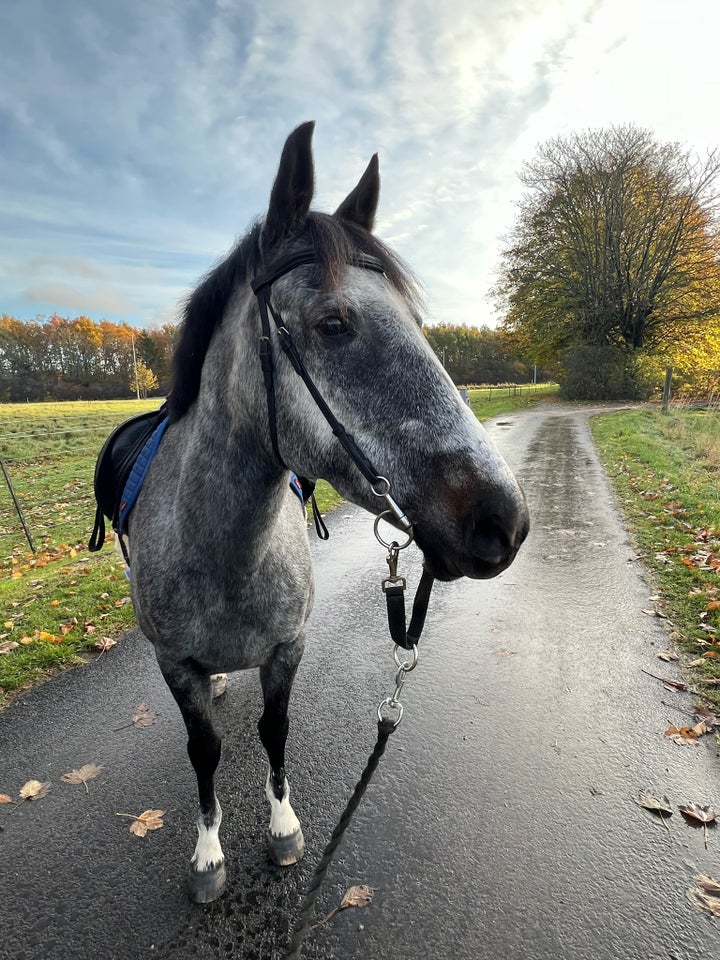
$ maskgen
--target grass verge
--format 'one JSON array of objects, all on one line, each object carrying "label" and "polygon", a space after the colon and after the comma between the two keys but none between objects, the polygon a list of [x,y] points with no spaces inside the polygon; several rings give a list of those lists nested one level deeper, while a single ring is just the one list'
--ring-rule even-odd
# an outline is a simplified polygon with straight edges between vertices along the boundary
[{"label": "grass verge", "polygon": [[557,393],[559,388],[557,384],[543,384],[531,385],[527,384],[514,387],[488,387],[470,388],[468,392],[471,409],[478,419],[482,421],[500,415],[525,410],[539,403],[557,400]]},{"label": "grass verge", "polygon": [[655,410],[617,412],[591,418],[592,433],[634,537],[638,550],[660,599],[657,607],[669,618],[674,628],[673,637],[683,650],[683,671],[691,688],[720,709],[720,413],[708,411],[675,411],[666,416]]}]

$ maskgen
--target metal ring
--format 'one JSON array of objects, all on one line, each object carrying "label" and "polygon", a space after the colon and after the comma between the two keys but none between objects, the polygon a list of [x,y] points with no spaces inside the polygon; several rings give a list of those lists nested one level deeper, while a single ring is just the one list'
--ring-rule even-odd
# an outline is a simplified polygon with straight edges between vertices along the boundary
[{"label": "metal ring", "polygon": [[378,722],[382,722],[385,718],[382,712],[384,707],[388,707],[392,710],[396,710],[398,714],[397,718],[394,722],[394,727],[397,727],[402,719],[404,709],[402,703],[398,702],[393,702],[391,696],[386,696],[379,704],[377,712]]},{"label": "metal ring", "polygon": [[[379,497],[385,497],[390,491],[391,485],[388,479],[382,476],[378,476],[375,483],[371,484],[371,488],[374,494]],[[380,482],[384,483],[387,487],[383,490],[379,491],[375,488],[380,485]]]},{"label": "metal ring", "polygon": [[[419,654],[417,644],[413,644],[412,650],[410,651],[400,647],[398,644],[395,644],[393,654],[396,666],[406,672],[411,672],[417,665],[419,658]],[[411,664],[406,661],[402,663],[399,654],[400,649],[405,654],[412,652],[413,659]]]},{"label": "metal ring", "polygon": [[389,550],[394,547],[398,550],[404,549],[413,541],[413,534],[412,529],[405,531],[407,538],[406,542],[398,545],[397,541],[387,542],[383,539],[379,532],[379,523],[386,515],[394,518],[394,513],[390,510],[386,510],[377,515],[374,524],[374,534],[379,543]]}]

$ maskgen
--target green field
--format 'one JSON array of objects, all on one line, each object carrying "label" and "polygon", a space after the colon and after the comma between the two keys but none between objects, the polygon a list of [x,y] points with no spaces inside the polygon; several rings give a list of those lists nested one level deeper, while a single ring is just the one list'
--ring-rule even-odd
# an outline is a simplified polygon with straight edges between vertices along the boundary
[{"label": "green field", "polygon": [[[96,456],[113,427],[134,414],[157,408],[157,400],[142,401],[74,402],[0,405],[0,456],[5,461],[37,550],[32,553],[4,482],[0,477],[0,706],[15,691],[61,667],[81,663],[85,657],[134,623],[124,566],[109,543],[98,554],[90,554],[86,547],[94,523],[95,505],[92,483]],[[482,419],[525,407],[532,402],[552,398],[554,387],[484,388],[470,391],[471,408]],[[342,501],[330,485],[320,482],[316,493],[323,513]]]},{"label": "green field", "polygon": [[667,416],[656,410],[635,410],[593,417],[591,424],[596,442],[636,541],[637,549],[661,599],[658,605],[673,625],[673,636],[686,652],[684,668],[689,682],[698,693],[720,707],[720,514],[720,412],[699,410],[673,411]]}]

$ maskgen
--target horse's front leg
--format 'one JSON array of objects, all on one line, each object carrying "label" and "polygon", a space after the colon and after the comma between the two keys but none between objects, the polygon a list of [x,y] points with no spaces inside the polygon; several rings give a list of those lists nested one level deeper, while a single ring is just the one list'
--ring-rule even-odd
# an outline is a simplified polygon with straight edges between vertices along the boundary
[{"label": "horse's front leg", "polygon": [[202,672],[190,661],[170,666],[160,665],[166,681],[181,711],[188,733],[188,753],[197,777],[200,810],[197,822],[198,838],[187,879],[188,893],[196,903],[208,903],[218,899],[225,890],[226,874],[224,858],[219,839],[219,830],[222,819],[222,811],[215,794],[214,775],[220,758],[221,740],[214,728],[211,715],[212,699],[210,675]]},{"label": "horse's front leg", "polygon": [[289,801],[290,792],[285,770],[285,747],[289,724],[287,712],[292,683],[304,649],[304,638],[301,634],[294,642],[277,646],[268,662],[259,671],[263,691],[264,711],[258,725],[259,734],[268,756],[270,767],[266,784],[266,794],[271,810],[270,823],[268,836],[270,857],[279,866],[289,866],[301,859],[304,852],[304,839],[300,825]]}]

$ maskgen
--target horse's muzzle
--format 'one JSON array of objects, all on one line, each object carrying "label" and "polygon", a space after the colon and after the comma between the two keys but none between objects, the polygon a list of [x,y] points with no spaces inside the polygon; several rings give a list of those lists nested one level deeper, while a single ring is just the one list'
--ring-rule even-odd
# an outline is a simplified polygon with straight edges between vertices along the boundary
[{"label": "horse's muzzle", "polygon": [[459,519],[459,542],[443,542],[445,538],[428,536],[429,530],[418,526],[416,539],[424,553],[426,565],[438,580],[452,580],[465,576],[475,579],[486,579],[494,577],[510,566],[529,531],[529,513],[523,496],[518,489],[519,497],[509,497],[502,501],[484,499],[478,502]]}]

